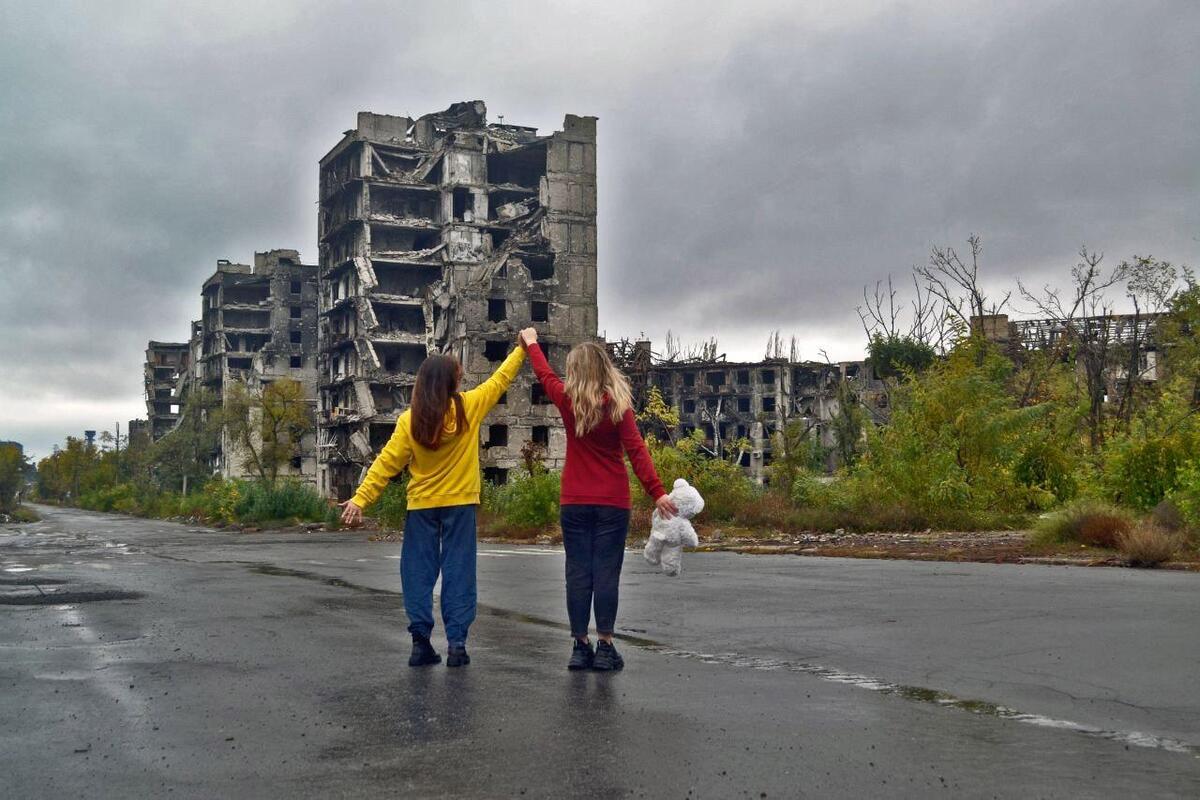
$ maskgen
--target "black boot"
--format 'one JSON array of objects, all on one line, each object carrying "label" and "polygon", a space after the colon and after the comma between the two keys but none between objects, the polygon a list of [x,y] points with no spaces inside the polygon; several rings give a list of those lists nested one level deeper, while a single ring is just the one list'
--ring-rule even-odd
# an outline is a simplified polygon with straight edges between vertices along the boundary
[{"label": "black boot", "polygon": [[583,670],[591,668],[593,664],[595,653],[590,642],[585,642],[576,638],[574,642],[572,654],[568,663],[568,670]]},{"label": "black boot", "polygon": [[447,659],[446,663],[447,667],[458,667],[470,664],[470,658],[466,650],[465,645],[451,645],[448,649]]},{"label": "black boot", "polygon": [[623,659],[611,643],[601,640],[597,646],[592,668],[597,671],[617,671],[622,669],[624,665]]},{"label": "black boot", "polygon": [[441,662],[441,657],[434,649],[428,638],[415,633],[412,634],[413,648],[408,663],[410,667],[416,667],[436,664]]}]

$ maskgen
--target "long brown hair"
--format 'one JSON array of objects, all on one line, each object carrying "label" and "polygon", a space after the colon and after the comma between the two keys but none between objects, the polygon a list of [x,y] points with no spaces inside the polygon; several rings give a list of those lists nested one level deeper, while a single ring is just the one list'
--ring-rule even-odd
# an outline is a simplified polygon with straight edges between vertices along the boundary
[{"label": "long brown hair", "polygon": [[445,427],[445,416],[452,402],[456,409],[456,420],[455,435],[463,433],[468,426],[462,397],[458,390],[461,374],[461,367],[457,359],[449,355],[434,355],[427,358],[420,366],[413,391],[411,407],[411,433],[414,440],[425,448],[435,450],[440,447]]},{"label": "long brown hair", "polygon": [[565,391],[572,403],[572,409],[576,422],[576,436],[581,437],[593,430],[602,420],[606,412],[613,423],[618,424],[626,411],[632,407],[632,395],[628,379],[613,363],[605,349],[595,342],[585,342],[576,346],[569,352],[566,365]]}]

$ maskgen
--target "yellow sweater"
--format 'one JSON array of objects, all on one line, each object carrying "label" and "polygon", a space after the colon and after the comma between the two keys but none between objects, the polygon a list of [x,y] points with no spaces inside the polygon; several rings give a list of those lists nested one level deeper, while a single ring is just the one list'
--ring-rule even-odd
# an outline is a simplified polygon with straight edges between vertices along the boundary
[{"label": "yellow sweater", "polygon": [[454,406],[448,411],[441,446],[436,450],[430,450],[415,442],[411,436],[411,415],[407,410],[400,416],[390,439],[373,463],[353,499],[357,506],[364,508],[375,502],[389,481],[407,466],[411,474],[407,490],[408,509],[418,509],[460,505],[478,504],[480,496],[479,429],[482,421],[515,378],[525,358],[524,350],[517,346],[490,378],[479,386],[462,394],[468,430],[457,434]]}]

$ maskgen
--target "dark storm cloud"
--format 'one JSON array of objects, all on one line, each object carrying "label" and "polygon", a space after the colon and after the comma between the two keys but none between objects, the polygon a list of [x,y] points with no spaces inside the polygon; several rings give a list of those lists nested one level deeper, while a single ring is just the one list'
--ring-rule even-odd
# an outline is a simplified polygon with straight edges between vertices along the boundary
[{"label": "dark storm cloud", "polygon": [[181,339],[198,310],[199,286],[220,257],[246,262],[255,250],[291,246],[315,260],[316,162],[362,109],[414,115],[478,96],[509,120],[555,129],[566,111],[600,116],[601,325],[610,335],[718,334],[734,356],[755,357],[773,327],[800,336],[808,357],[820,346],[850,356],[862,341],[853,312],[862,284],[922,261],[933,243],[959,243],[973,230],[983,235],[995,279],[1065,270],[1082,241],[1120,258],[1139,252],[1197,262],[1197,75],[1200,12],[1192,1],[1122,4],[1081,1],[1049,4],[803,4],[644,4],[636,5],[315,3],[198,5],[0,4],[0,275],[0,438],[24,438],[41,453],[64,434],[142,414],[140,364],[146,339]]}]

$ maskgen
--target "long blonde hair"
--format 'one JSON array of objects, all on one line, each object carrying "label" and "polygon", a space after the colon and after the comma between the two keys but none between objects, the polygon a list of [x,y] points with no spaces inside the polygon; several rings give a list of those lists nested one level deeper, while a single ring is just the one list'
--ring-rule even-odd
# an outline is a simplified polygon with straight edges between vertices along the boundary
[{"label": "long blonde hair", "polygon": [[576,437],[583,437],[598,425],[606,412],[613,423],[618,424],[626,411],[632,407],[632,395],[628,379],[613,363],[605,349],[595,342],[586,342],[576,346],[569,352],[566,364],[565,391],[571,402],[575,419]]}]

